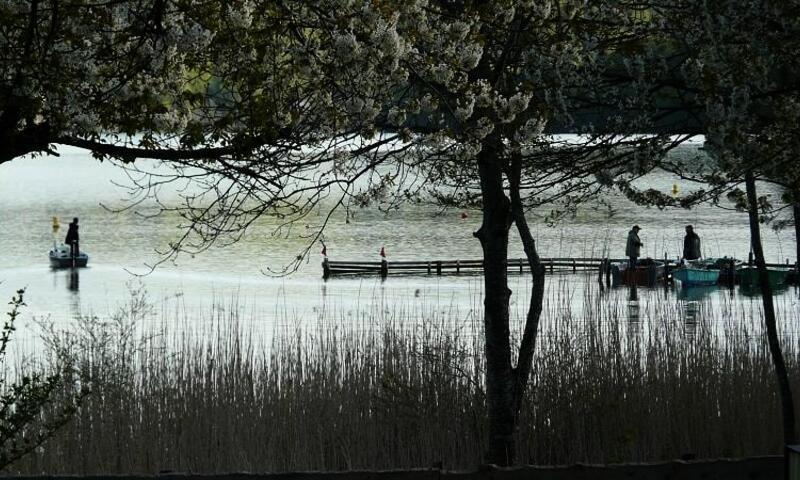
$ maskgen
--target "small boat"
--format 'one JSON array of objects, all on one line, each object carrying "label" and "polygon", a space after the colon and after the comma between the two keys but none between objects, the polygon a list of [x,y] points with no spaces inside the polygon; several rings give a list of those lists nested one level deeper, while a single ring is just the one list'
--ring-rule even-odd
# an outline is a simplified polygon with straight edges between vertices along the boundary
[{"label": "small boat", "polygon": [[49,251],[49,257],[51,268],[63,268],[86,267],[88,262],[89,256],[84,252],[80,252],[78,256],[73,259],[69,246],[64,244],[58,245],[54,244],[53,248]]},{"label": "small boat", "polygon": [[[759,286],[760,282],[759,281],[758,269],[754,266],[745,266],[738,269],[737,272],[742,286]],[[787,268],[779,268],[769,267],[767,270],[770,287],[778,288],[786,284],[787,278],[792,269]]]},{"label": "small boat", "polygon": [[646,258],[638,261],[635,269],[630,269],[627,262],[619,262],[612,265],[613,286],[617,286],[621,284],[651,286],[664,278],[665,267],[664,262]]},{"label": "small boat", "polygon": [[719,258],[715,257],[687,261],[691,264],[703,268],[721,270],[740,267],[743,263],[739,260],[728,256]]},{"label": "small boat", "polygon": [[706,258],[701,260],[689,261],[692,265],[710,270],[718,270],[719,272],[718,283],[731,284],[737,283],[738,275],[738,268],[742,265],[742,261],[726,256],[727,257],[715,258]]},{"label": "small boat", "polygon": [[682,285],[689,286],[716,285],[720,276],[720,270],[716,269],[704,268],[703,266],[692,263],[688,263],[673,272],[673,278],[681,282]]}]

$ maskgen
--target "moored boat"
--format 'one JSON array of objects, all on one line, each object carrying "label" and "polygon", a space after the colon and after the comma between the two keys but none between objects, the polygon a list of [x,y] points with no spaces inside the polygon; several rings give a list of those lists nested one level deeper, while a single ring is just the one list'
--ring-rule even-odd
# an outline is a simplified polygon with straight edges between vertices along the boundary
[{"label": "moored boat", "polygon": [[726,256],[727,257],[715,258],[707,258],[700,260],[693,261],[692,263],[702,268],[719,271],[718,283],[731,284],[735,284],[738,278],[737,269],[742,265],[742,261]]},{"label": "moored boat", "polygon": [[52,249],[49,252],[49,260],[52,268],[62,268],[85,267],[87,266],[89,257],[85,252],[81,252],[74,259],[71,255],[70,247],[64,244],[60,245],[54,245]]},{"label": "moored boat", "polygon": [[[737,271],[741,286],[758,286],[759,284],[758,268],[754,266],[745,266],[739,268]],[[787,278],[792,269],[784,268],[769,267],[767,270],[769,283],[771,287],[776,288],[780,287],[786,284]]]},{"label": "moored boat", "polygon": [[682,285],[689,286],[716,285],[720,276],[720,269],[713,269],[703,268],[700,266],[692,264],[688,264],[678,269],[673,272],[673,278],[681,282]]},{"label": "moored boat", "polygon": [[636,267],[632,269],[627,263],[622,262],[612,265],[613,282],[616,287],[621,284],[630,285],[651,286],[664,279],[665,266],[664,262],[647,258],[638,261]]}]

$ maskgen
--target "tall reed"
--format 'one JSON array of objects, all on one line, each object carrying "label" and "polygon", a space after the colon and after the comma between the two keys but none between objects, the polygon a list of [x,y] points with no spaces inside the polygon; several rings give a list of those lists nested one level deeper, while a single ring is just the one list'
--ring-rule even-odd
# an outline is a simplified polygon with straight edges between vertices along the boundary
[{"label": "tall reed", "polygon": [[[111,319],[81,318],[71,332],[47,329],[48,351],[75,357],[93,391],[74,420],[35,454],[14,465],[8,473],[153,473],[166,470],[203,473],[404,468],[440,465],[446,468],[469,468],[481,463],[486,438],[481,325],[463,319],[469,312],[430,310],[421,324],[418,310],[402,305],[352,318],[326,312],[317,327],[276,329],[266,345],[242,319],[238,308],[215,308],[201,321],[163,310],[158,328],[143,320],[152,307],[138,295],[129,306]],[[519,459],[528,463],[555,464],[661,460],[682,457],[728,457],[781,453],[780,413],[774,378],[756,303],[693,304],[691,313],[670,298],[653,295],[642,301],[628,302],[624,296],[590,291],[575,300],[563,286],[548,299],[541,338],[536,353],[531,389],[522,411],[518,436]],[[787,303],[780,310],[788,366],[798,391],[798,334],[786,325],[798,325],[798,307]],[[583,302],[580,316],[572,313],[574,302]]]}]

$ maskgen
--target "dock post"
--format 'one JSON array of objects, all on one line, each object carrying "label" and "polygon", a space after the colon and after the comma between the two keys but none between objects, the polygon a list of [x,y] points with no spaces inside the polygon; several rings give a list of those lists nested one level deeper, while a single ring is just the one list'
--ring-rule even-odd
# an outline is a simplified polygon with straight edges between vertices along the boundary
[{"label": "dock post", "polygon": [[748,266],[752,266],[753,264],[753,252],[751,251],[749,252],[748,261]]},{"label": "dock post", "polygon": [[427,274],[430,274],[431,272],[431,263],[429,260],[427,263]]},{"label": "dock post", "polygon": [[440,260],[437,260],[436,263],[436,271],[437,275],[441,275],[442,273],[442,264]]},{"label": "dock post", "polygon": [[550,272],[551,274],[554,273],[554,264],[552,260],[550,262]]},{"label": "dock post", "polygon": [[732,289],[735,284],[736,277],[735,266],[735,261],[732,257],[729,261],[728,266],[727,277],[726,279],[729,283]]},{"label": "dock post", "polygon": [[327,256],[326,258],[324,258],[322,262],[323,274],[323,279],[326,280],[330,277],[331,273],[329,264]]},{"label": "dock post", "polygon": [[609,287],[611,286],[611,266],[610,259],[606,257],[605,261],[606,269],[605,268],[606,282],[606,286]]},{"label": "dock post", "polygon": [[672,281],[672,279],[670,275],[670,260],[668,259],[667,252],[664,252],[664,277],[665,283],[666,285],[667,281]]},{"label": "dock post", "polygon": [[521,261],[519,261],[519,273],[522,274],[523,272],[523,262]]},{"label": "dock post", "polygon": [[573,273],[576,273],[577,271],[576,261],[574,258],[572,262],[573,264]]},{"label": "dock post", "polygon": [[456,260],[456,273],[459,274],[460,272],[460,261],[458,260]]},{"label": "dock post", "polygon": [[598,281],[602,288],[603,282],[603,277],[604,273],[605,261],[604,259],[600,259],[599,267],[598,272]]},{"label": "dock post", "polygon": [[388,263],[386,259],[382,259],[381,261],[380,272],[381,277],[385,279],[388,275]]}]

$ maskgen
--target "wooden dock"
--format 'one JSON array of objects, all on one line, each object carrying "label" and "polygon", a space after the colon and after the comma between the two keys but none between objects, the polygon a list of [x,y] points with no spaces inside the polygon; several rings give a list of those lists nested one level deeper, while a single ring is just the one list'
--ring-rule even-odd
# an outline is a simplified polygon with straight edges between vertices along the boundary
[{"label": "wooden dock", "polygon": [[[326,258],[322,261],[323,277],[365,275],[377,274],[384,278],[390,275],[443,275],[480,274],[483,270],[483,260],[432,260],[410,261],[332,261]],[[563,273],[596,272],[601,278],[610,276],[610,265],[614,263],[628,262],[628,258],[553,257],[539,259],[548,274]],[[509,273],[523,274],[530,271],[527,259],[517,258],[506,261]],[[798,264],[791,265],[787,259],[786,263],[767,263],[768,267],[792,268],[793,272],[790,276],[789,281],[796,283],[800,277]],[[677,260],[665,258],[658,261],[664,262],[666,276],[677,267]]]},{"label": "wooden dock", "polygon": [[[323,275],[327,277],[337,275],[379,274],[385,276],[391,274],[431,274],[442,275],[446,274],[479,273],[483,272],[483,260],[436,260],[414,261],[335,261],[323,260]],[[541,262],[549,273],[563,272],[596,271],[606,259],[594,258],[541,258]],[[529,271],[527,259],[509,259],[507,264],[509,272],[524,273]],[[629,261],[626,259],[612,259],[609,261]],[[670,259],[671,264],[676,263]]]}]

